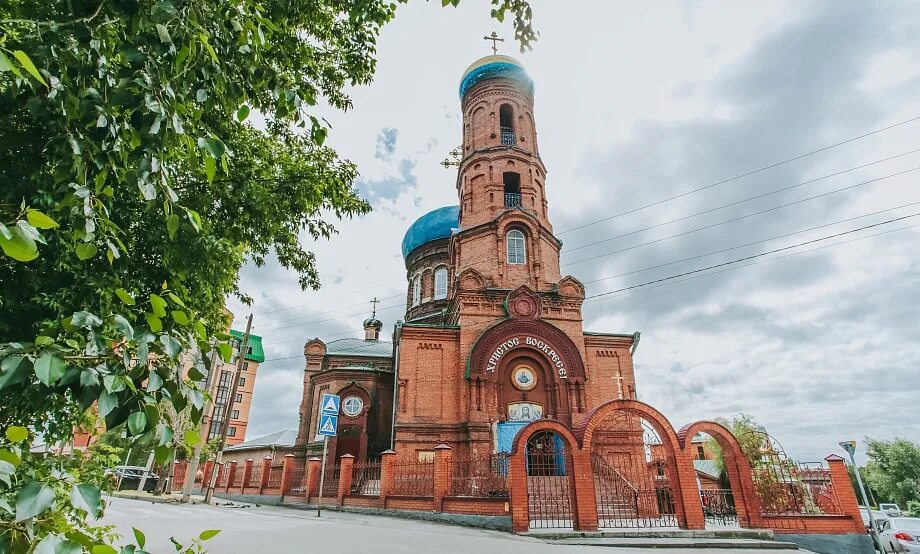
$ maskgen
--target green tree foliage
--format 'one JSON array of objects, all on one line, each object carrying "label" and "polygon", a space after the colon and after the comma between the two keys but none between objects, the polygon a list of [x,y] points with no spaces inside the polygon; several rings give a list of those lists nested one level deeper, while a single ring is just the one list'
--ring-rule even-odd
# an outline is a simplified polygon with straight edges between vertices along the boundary
[{"label": "green tree foliage", "polygon": [[[724,426],[735,436],[752,467],[755,466],[763,451],[766,432],[765,428],[761,425],[749,414],[740,413],[730,419],[722,417],[716,418],[716,422]],[[716,462],[723,480],[726,479],[725,461],[720,446],[711,436],[704,444],[704,448]]]},{"label": "green tree foliage", "polygon": [[874,493],[879,503],[896,503],[904,510],[909,502],[920,503],[920,444],[909,440],[897,438],[889,441],[868,439],[867,448],[868,462],[863,475]]},{"label": "green tree foliage", "polygon": [[[332,222],[367,213],[369,205],[355,194],[356,167],[323,144],[330,129],[314,112],[320,103],[344,110],[352,107],[345,88],[370,82],[374,74],[377,36],[396,13],[397,4],[377,0],[288,2],[149,0],[12,0],[0,4],[0,281],[0,535],[0,552],[114,552],[112,531],[92,523],[103,508],[100,471],[84,469],[83,459],[31,455],[26,447],[37,434],[48,444],[66,442],[93,404],[109,430],[124,424],[133,443],[153,443],[158,464],[168,461],[178,440],[189,446],[199,437],[196,429],[176,434],[163,410],[164,402],[197,425],[205,400],[195,368],[184,378],[179,370],[181,352],[208,352],[215,342],[226,352],[224,299],[236,293],[239,269],[247,259],[261,265],[271,255],[297,274],[304,289],[320,285],[313,257],[300,240],[328,238],[336,231]],[[522,49],[535,38],[525,0],[492,0],[492,16],[499,20],[511,13]],[[143,552],[144,538],[140,532],[122,552]],[[179,551],[199,551],[207,533]],[[267,122],[259,128],[248,123],[255,112]]]}]

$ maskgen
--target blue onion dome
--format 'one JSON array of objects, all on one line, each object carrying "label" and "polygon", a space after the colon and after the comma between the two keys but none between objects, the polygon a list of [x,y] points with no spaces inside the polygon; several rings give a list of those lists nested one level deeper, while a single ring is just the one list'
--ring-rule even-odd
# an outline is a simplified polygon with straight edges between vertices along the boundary
[{"label": "blue onion dome", "polygon": [[534,83],[520,62],[512,57],[504,55],[491,55],[479,59],[469,66],[462,76],[459,88],[459,95],[461,100],[468,90],[476,84],[484,80],[495,78],[506,78],[514,80],[525,87],[532,96],[534,92]]},{"label": "blue onion dome", "polygon": [[378,329],[378,330],[382,328],[383,324],[381,321],[374,316],[372,316],[363,321],[363,327],[365,328],[370,327],[374,327]]},{"label": "blue onion dome", "polygon": [[409,254],[420,246],[429,242],[451,236],[453,229],[459,228],[459,205],[453,205],[436,209],[422,216],[411,225],[407,231],[402,242],[402,253],[404,258],[408,258]]}]

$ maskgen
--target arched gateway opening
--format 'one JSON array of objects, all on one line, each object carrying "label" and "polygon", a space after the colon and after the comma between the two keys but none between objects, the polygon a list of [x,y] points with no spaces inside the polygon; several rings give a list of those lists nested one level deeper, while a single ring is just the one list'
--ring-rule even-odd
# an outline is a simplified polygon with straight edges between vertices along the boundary
[{"label": "arched gateway opening", "polygon": [[572,457],[563,438],[551,430],[540,430],[530,436],[525,444],[529,521],[529,528],[574,528],[574,491]]}]

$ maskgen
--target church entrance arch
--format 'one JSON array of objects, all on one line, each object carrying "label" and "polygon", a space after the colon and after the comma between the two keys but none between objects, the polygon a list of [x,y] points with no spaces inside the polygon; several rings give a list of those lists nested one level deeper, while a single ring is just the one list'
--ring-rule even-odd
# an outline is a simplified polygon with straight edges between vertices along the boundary
[{"label": "church entrance arch", "polygon": [[540,430],[530,436],[525,445],[529,522],[529,528],[574,528],[575,513],[574,506],[574,478],[571,452],[561,436],[550,430]]}]

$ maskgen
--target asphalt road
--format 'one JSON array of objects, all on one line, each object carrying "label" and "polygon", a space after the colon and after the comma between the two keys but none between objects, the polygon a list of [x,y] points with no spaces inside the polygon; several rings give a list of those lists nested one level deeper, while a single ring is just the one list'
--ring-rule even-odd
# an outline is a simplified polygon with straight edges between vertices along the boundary
[{"label": "asphalt road", "polygon": [[[155,504],[148,502],[118,498],[106,498],[110,503],[102,523],[114,525],[123,537],[133,537],[131,527],[138,527],[147,537],[146,550],[154,554],[174,553],[175,549],[169,541],[171,535],[183,542],[207,529],[222,529],[216,537],[205,543],[212,554],[231,554],[270,553],[277,554],[330,553],[397,553],[401,554],[440,553],[482,554],[496,552],[504,554],[557,554],[593,552],[597,554],[638,554],[638,549],[585,546],[563,546],[544,543],[537,538],[516,536],[506,533],[385,517],[333,512],[324,512],[320,519],[312,512],[275,507],[239,508],[199,505]],[[787,554],[791,551],[756,550],[656,549],[656,554],[727,554],[732,553]]]}]

